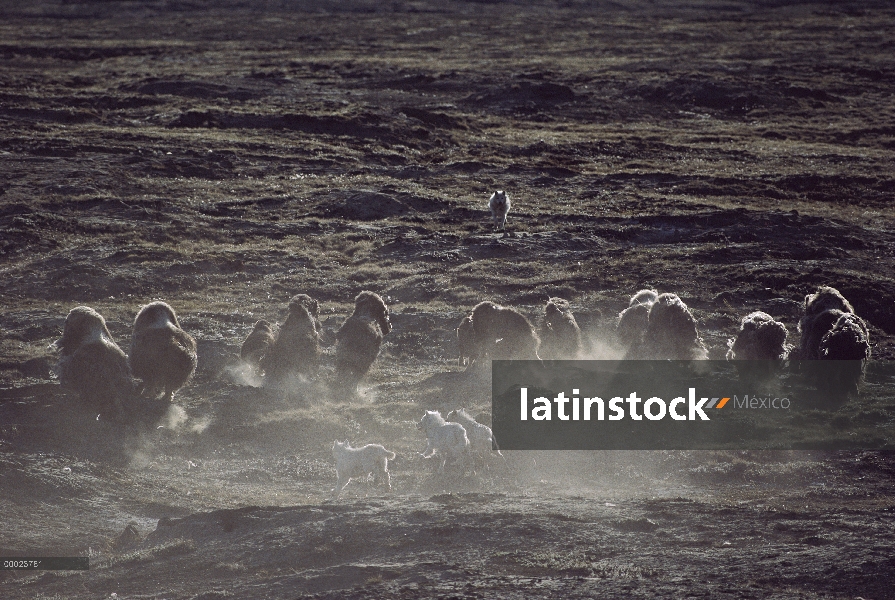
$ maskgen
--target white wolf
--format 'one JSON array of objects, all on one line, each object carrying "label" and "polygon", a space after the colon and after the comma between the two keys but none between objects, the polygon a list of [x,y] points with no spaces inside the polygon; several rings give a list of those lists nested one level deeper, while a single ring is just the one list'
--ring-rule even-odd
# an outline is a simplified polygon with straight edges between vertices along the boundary
[{"label": "white wolf", "polygon": [[337,483],[332,493],[337,497],[352,478],[367,477],[373,472],[376,484],[384,483],[387,489],[391,492],[390,475],[387,468],[387,461],[395,458],[395,453],[387,450],[380,444],[369,444],[359,448],[351,448],[348,441],[342,442],[334,441],[332,449],[333,455],[336,461]]},{"label": "white wolf", "polygon": [[492,214],[494,225],[496,229],[505,229],[507,215],[511,207],[511,202],[508,194],[504,191],[497,191],[489,198],[489,208]]},{"label": "white wolf", "polygon": [[[490,454],[497,446],[491,428],[478,422],[467,412],[465,408],[460,408],[447,414],[447,418],[462,425],[466,431],[470,441],[472,451],[483,456]],[[502,453],[497,449],[496,454],[503,457]]]},{"label": "white wolf", "polygon": [[427,436],[427,447],[421,455],[425,458],[429,458],[437,452],[441,460],[438,472],[442,472],[449,457],[454,462],[459,464],[467,455],[470,444],[466,431],[460,423],[446,422],[439,411],[427,411],[417,425],[418,429],[425,431]]}]

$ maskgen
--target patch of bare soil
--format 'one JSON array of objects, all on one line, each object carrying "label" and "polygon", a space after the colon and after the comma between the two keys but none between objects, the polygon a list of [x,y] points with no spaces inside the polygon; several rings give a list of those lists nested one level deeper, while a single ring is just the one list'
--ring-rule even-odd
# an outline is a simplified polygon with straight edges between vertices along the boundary
[{"label": "patch of bare soil", "polygon": [[[667,597],[892,598],[895,459],[891,453],[699,452],[507,453],[473,474],[441,473],[417,454],[426,444],[415,425],[425,409],[466,407],[488,423],[491,391],[487,377],[459,370],[454,329],[463,314],[484,298],[511,306],[536,319],[549,295],[569,299],[593,357],[612,357],[611,327],[632,293],[645,286],[678,293],[693,310],[713,358],[722,358],[742,316],[761,309],[787,324],[792,344],[804,296],[820,284],[837,287],[869,325],[875,358],[895,359],[895,74],[892,70],[894,8],[886,2],[509,2],[231,2],[44,2],[0,4],[0,555],[89,555],[89,572],[0,572],[2,598],[481,597]],[[199,344],[199,369],[157,431],[128,431],[85,414],[51,374],[53,343],[71,307],[88,304],[100,312],[125,351],[138,307],[157,297],[168,301]],[[259,318],[281,323],[296,292],[319,299],[327,353],[320,378],[285,392],[262,389],[235,361],[241,341]],[[393,326],[359,400],[343,403],[327,393],[335,333],[362,289],[377,291],[391,307]],[[336,439],[382,444],[399,455],[390,465],[394,492],[353,480],[337,500],[330,444]],[[510,191],[508,235],[493,232],[485,201],[497,189]]]}]

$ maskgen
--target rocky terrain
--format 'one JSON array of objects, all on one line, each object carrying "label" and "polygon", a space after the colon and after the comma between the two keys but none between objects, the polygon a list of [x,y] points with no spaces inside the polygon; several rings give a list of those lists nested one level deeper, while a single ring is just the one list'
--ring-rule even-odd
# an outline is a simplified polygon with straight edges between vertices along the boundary
[{"label": "rocky terrain", "polygon": [[[869,325],[875,359],[895,359],[895,39],[895,8],[886,2],[664,1],[603,2],[251,1],[160,0],[107,2],[39,0],[27,3],[0,2],[0,493],[0,556],[90,556],[90,571],[0,571],[0,598],[521,598],[525,597],[892,598],[895,568],[895,455],[883,452],[507,452],[473,475],[440,474],[419,455],[426,438],[415,426],[425,410],[466,407],[487,423],[491,413],[489,374],[464,372],[457,364],[456,325],[477,302],[487,299],[517,308],[536,321],[548,296],[567,298],[584,332],[588,358],[615,358],[613,321],[633,293],[646,286],[677,293],[694,312],[711,357],[722,359],[743,315],[761,309],[787,324],[792,344],[805,296],[821,284],[837,287]],[[155,298],[170,303],[199,346],[199,367],[159,429],[136,437],[84,413],[51,373],[52,351],[70,308],[87,304],[101,313],[125,352],[138,308]],[[300,292],[320,300],[326,354],[319,379],[287,391],[265,389],[237,360],[240,344],[258,318],[283,323],[289,299]],[[384,296],[394,325],[358,399],[333,398],[327,391],[335,333],[365,288]],[[381,443],[399,455],[390,465],[393,493],[356,480],[334,501],[334,439]],[[494,190],[507,190],[513,202],[505,233],[495,232],[485,202]]]}]

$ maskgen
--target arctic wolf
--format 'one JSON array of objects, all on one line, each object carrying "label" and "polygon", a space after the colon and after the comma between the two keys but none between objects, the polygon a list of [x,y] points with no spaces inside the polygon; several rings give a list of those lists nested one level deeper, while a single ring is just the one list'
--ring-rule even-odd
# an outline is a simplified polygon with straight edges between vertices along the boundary
[{"label": "arctic wolf", "polygon": [[449,458],[455,463],[462,464],[467,455],[470,444],[466,431],[463,426],[458,423],[446,422],[438,411],[427,411],[418,424],[418,429],[425,431],[427,436],[427,447],[421,455],[425,458],[429,458],[437,452],[441,460],[439,467],[439,472],[443,472],[446,463]]},{"label": "arctic wolf", "polygon": [[369,444],[359,448],[351,448],[348,441],[342,442],[334,441],[332,449],[333,455],[336,461],[337,483],[332,493],[337,497],[352,478],[366,477],[373,473],[375,478],[375,483],[379,484],[383,482],[388,491],[391,491],[390,476],[387,467],[387,461],[394,459],[396,455],[379,444]]}]

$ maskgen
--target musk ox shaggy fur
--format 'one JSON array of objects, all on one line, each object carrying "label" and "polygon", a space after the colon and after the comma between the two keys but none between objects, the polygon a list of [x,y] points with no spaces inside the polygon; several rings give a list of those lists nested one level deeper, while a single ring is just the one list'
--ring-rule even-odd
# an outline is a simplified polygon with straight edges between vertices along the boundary
[{"label": "musk ox shaggy fur", "polygon": [[165,302],[157,301],[143,306],[134,321],[132,342],[129,360],[132,374],[143,382],[139,393],[144,394],[149,391],[151,397],[155,398],[161,395],[165,402],[170,402],[175,392],[184,386],[192,376],[197,366],[197,346],[195,340],[181,328],[173,308]]},{"label": "musk ox shaggy fur", "polygon": [[655,290],[644,289],[637,292],[631,299],[628,307],[619,313],[616,329],[617,340],[625,349],[641,343],[649,321],[649,309],[659,296]]},{"label": "musk ox shaggy fur", "polygon": [[791,353],[790,358],[806,360],[814,360],[819,358],[819,344],[824,335],[830,330],[841,315],[855,312],[852,306],[837,289],[827,286],[820,286],[815,293],[806,295],[805,299],[804,314],[799,323],[798,327],[801,334],[799,348]]},{"label": "musk ox shaggy fur", "polygon": [[820,286],[814,294],[808,294],[805,298],[805,310],[806,316],[816,315],[824,311],[833,309],[840,310],[847,313],[854,313],[853,307],[837,289],[829,286]]},{"label": "musk ox shaggy fur", "polygon": [[791,353],[790,358],[795,358],[803,360],[816,360],[820,358],[820,343],[823,338],[833,327],[840,317],[846,313],[838,309],[829,309],[809,317],[803,317],[799,324],[801,335],[799,351]]},{"label": "musk ox shaggy fur", "polygon": [[367,477],[372,473],[374,477],[376,486],[382,484],[391,492],[390,476],[387,461],[395,458],[395,453],[387,450],[380,444],[368,444],[359,448],[352,448],[348,441],[342,442],[334,441],[332,451],[336,464],[337,481],[336,486],[333,490],[333,495],[337,497],[352,478]]},{"label": "musk ox shaggy fur", "polygon": [[472,321],[475,338],[476,355],[478,358],[539,360],[538,349],[540,342],[539,338],[533,327],[526,317],[514,309],[503,307],[489,301],[478,303],[472,312]]},{"label": "musk ox shaggy fur", "polygon": [[370,291],[362,291],[355,299],[355,308],[353,313],[343,324],[336,335],[337,342],[335,364],[337,386],[349,393],[356,393],[357,385],[366,374],[379,353],[383,338],[391,331],[388,308],[380,296]]},{"label": "musk ox shaggy fur", "polygon": [[736,338],[728,342],[729,350],[727,354],[728,360],[781,360],[786,358],[789,348],[786,344],[788,330],[784,324],[775,320],[769,314],[759,311],[755,311],[742,318],[740,329]]},{"label": "musk ox shaggy fur", "polygon": [[489,209],[491,212],[495,229],[505,229],[506,221],[508,213],[511,207],[511,202],[508,194],[504,191],[495,191],[489,199]]},{"label": "musk ox shaggy fur", "polygon": [[268,321],[262,319],[256,322],[253,329],[244,341],[240,350],[240,356],[241,360],[256,370],[260,368],[260,364],[265,358],[268,352],[274,344],[275,338],[271,325]]},{"label": "musk ox shaggy fur", "polygon": [[636,305],[645,305],[650,306],[657,301],[659,295],[657,291],[652,289],[642,289],[635,294],[629,301],[629,307],[632,307]]},{"label": "musk ox shaggy fur", "polygon": [[71,310],[65,321],[63,336],[52,345],[61,353],[54,370],[63,386],[77,394],[85,407],[113,420],[120,418],[128,400],[134,395],[134,384],[126,355],[114,341],[102,316],[90,307],[80,306]]},{"label": "musk ox shaggy fur", "polygon": [[819,344],[819,359],[824,360],[865,360],[871,358],[871,349],[868,329],[864,321],[853,313],[841,313],[830,330],[825,333]]},{"label": "musk ox shaggy fur", "polygon": [[832,402],[841,402],[852,392],[857,390],[864,373],[864,362],[871,354],[869,332],[863,320],[855,314],[852,306],[837,289],[822,285],[815,293],[806,295],[804,313],[798,325],[801,335],[799,347],[790,353],[790,358],[808,361],[818,360],[825,362],[816,364],[801,364],[803,371],[813,377],[819,390],[824,391]]},{"label": "musk ox shaggy fur", "polygon": [[581,332],[570,307],[569,302],[561,298],[553,297],[548,300],[545,309],[538,331],[540,341],[539,356],[543,359],[554,360],[573,359],[578,358],[582,350]]},{"label": "musk ox shaggy fur", "polygon": [[471,313],[463,318],[456,330],[458,345],[458,365],[471,367],[477,358],[476,351],[475,333]]},{"label": "musk ox shaggy fur", "polygon": [[818,366],[818,388],[833,393],[852,393],[857,391],[864,374],[865,361],[871,357],[871,349],[868,329],[863,320],[853,313],[841,313],[830,330],[825,333],[818,346],[818,355],[823,364]]},{"label": "musk ox shaggy fur", "polygon": [[266,382],[276,385],[289,381],[294,376],[312,376],[317,372],[320,362],[320,338],[319,305],[317,301],[305,294],[298,294],[289,302],[287,318],[277,332],[273,344],[260,365],[266,376]]},{"label": "musk ox shaggy fur", "polygon": [[631,347],[628,358],[686,360],[703,359],[707,358],[707,351],[697,329],[696,320],[684,302],[676,294],[664,293],[659,295],[649,309],[647,328],[640,343]]}]

